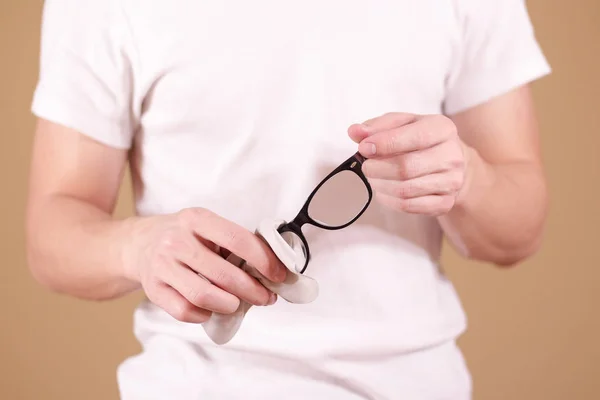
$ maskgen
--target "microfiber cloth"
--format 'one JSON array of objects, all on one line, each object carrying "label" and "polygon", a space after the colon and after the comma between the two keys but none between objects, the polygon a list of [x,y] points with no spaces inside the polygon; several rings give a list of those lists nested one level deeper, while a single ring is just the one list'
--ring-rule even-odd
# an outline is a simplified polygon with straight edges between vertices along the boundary
[{"label": "microfiber cloth", "polygon": [[[268,219],[261,222],[255,233],[264,240],[287,269],[288,273],[284,282],[276,283],[268,280],[257,270],[232,253],[227,260],[258,280],[267,288],[288,302],[298,304],[306,304],[315,300],[318,296],[319,288],[316,280],[300,272],[304,265],[304,258],[301,240],[295,236],[283,237],[277,230],[285,221]],[[219,345],[225,344],[231,340],[238,331],[247,312],[251,308],[251,304],[241,300],[238,308],[233,314],[225,314],[213,313],[210,319],[202,324],[205,331],[212,341]]]}]

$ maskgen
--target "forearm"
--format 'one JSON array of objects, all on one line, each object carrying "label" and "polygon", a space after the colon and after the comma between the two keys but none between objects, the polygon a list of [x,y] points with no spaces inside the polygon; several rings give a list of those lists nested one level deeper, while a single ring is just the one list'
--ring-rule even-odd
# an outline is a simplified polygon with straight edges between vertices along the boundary
[{"label": "forearm", "polygon": [[450,241],[465,257],[501,265],[511,265],[519,262],[533,254],[540,244],[547,208],[547,196],[544,176],[540,166],[526,161],[501,164],[489,164],[474,149],[468,148],[468,169],[465,187],[458,197],[455,207],[447,214],[438,218],[442,227]]},{"label": "forearm", "polygon": [[139,285],[126,277],[122,254],[123,246],[130,236],[130,220],[116,221],[110,215],[91,205],[78,199],[62,196],[52,196],[42,204],[37,205],[29,210],[27,225],[27,252],[29,265],[33,275],[42,284],[57,292],[89,300],[104,300],[119,297],[137,289]]}]

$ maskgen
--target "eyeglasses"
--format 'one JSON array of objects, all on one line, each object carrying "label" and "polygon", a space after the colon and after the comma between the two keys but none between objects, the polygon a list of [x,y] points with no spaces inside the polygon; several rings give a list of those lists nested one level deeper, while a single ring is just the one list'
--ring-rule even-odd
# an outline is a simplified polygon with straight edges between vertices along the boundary
[{"label": "eyeglasses", "polygon": [[362,171],[362,165],[366,159],[358,152],[345,161],[325,177],[316,187],[310,195],[297,215],[292,221],[281,225],[277,230],[284,239],[292,248],[296,255],[296,265],[302,265],[300,274],[304,273],[311,258],[308,243],[302,231],[302,227],[307,224],[328,230],[339,230],[352,224],[365,212],[372,200],[373,194],[372,189]]}]

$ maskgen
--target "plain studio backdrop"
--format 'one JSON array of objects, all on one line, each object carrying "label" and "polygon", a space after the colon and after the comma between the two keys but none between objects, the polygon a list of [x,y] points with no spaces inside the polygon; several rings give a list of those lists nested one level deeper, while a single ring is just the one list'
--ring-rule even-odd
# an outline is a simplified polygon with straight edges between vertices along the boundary
[{"label": "plain studio backdrop", "polygon": [[[469,330],[460,340],[474,378],[475,400],[600,400],[600,243],[600,102],[600,0],[529,0],[528,5],[541,44],[553,68],[553,74],[533,85],[540,115],[544,153],[551,193],[551,212],[542,250],[532,259],[516,268],[501,270],[485,264],[463,261],[446,245],[443,260],[460,294],[469,317]],[[24,211],[30,150],[35,120],[28,111],[38,72],[39,35],[42,0],[0,0],[0,212],[0,288],[0,314],[2,318],[0,333],[0,399],[86,400],[117,399],[115,367],[126,357],[139,350],[132,334],[132,311],[139,299],[136,295],[109,303],[83,302],[49,293],[33,282],[26,266],[24,252]],[[125,181],[118,208],[119,216],[131,213],[130,189]]]}]

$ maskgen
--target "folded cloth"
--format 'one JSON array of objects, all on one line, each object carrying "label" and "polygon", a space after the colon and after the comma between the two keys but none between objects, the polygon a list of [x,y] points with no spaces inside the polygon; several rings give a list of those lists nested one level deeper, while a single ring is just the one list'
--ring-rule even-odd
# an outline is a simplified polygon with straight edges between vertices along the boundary
[{"label": "folded cloth", "polygon": [[[268,219],[262,221],[256,231],[257,235],[261,237],[267,243],[278,258],[289,271],[284,282],[276,283],[269,280],[257,270],[232,253],[227,260],[240,268],[255,278],[267,288],[285,300],[291,303],[304,304],[314,301],[318,296],[318,283],[313,278],[299,273],[304,265],[304,256],[301,241],[294,236],[282,236],[277,230],[285,221]],[[233,314],[225,314],[213,313],[210,319],[203,324],[203,328],[212,341],[219,345],[225,344],[233,338],[239,329],[246,314],[252,305],[242,300],[238,308]]]}]

